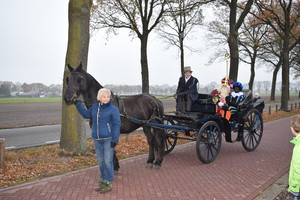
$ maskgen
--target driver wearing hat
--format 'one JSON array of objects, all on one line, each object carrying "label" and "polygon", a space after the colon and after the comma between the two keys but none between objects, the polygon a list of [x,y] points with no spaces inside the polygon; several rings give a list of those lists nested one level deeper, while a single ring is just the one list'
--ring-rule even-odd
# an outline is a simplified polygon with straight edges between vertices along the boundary
[{"label": "driver wearing hat", "polygon": [[190,112],[192,102],[196,100],[198,97],[198,92],[197,87],[198,79],[192,76],[192,71],[190,66],[186,66],[188,67],[184,67],[184,76],[180,77],[179,80],[177,90],[176,92],[177,96],[176,102],[177,104],[176,106],[177,112],[181,112],[183,111],[184,103],[187,102],[186,112]]}]

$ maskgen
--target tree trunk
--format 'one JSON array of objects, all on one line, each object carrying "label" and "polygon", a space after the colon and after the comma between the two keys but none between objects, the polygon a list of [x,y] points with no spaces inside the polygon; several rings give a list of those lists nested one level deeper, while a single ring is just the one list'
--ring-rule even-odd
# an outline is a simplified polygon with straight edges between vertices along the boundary
[{"label": "tree trunk", "polygon": [[[283,53],[282,51],[283,57],[282,74],[282,86],[281,103],[281,107],[280,109],[285,111],[289,111],[288,107],[289,91],[289,55],[288,48],[283,47]],[[285,44],[284,45],[285,47]]]},{"label": "tree trunk", "polygon": [[148,66],[147,53],[147,49],[148,35],[144,33],[140,38],[141,44],[141,61],[140,59],[141,65],[142,83],[142,93],[149,93],[149,73]]},{"label": "tree trunk", "polygon": [[275,67],[274,71],[273,72],[272,83],[271,92],[270,101],[275,101],[276,84],[277,79],[277,75],[281,65],[281,60],[279,60],[279,61]]},{"label": "tree trunk", "polygon": [[[92,0],[69,0],[69,23],[68,44],[65,65],[63,81],[63,95],[66,90],[66,84],[65,82],[66,78],[69,74],[67,67],[68,63],[73,66],[77,66],[81,62],[85,70],[87,69],[87,65],[89,42],[90,37],[89,32],[89,27],[90,11],[92,4]],[[75,105],[68,105],[62,100],[62,122],[60,144],[60,148],[67,151],[79,153],[84,152],[88,149],[85,127],[85,122],[79,114],[76,109]]]},{"label": "tree trunk", "polygon": [[181,64],[181,71],[182,77],[184,75],[183,71],[184,73],[184,52],[183,37],[181,36],[181,32],[179,35],[180,45],[180,52],[181,56],[180,54]]},{"label": "tree trunk", "polygon": [[228,44],[229,42],[230,56],[230,65],[229,76],[230,80],[235,81],[237,81],[238,73],[239,58],[238,45],[238,31],[236,25],[237,5],[237,0],[232,0],[230,6],[230,16],[229,20],[230,22]]},{"label": "tree trunk", "polygon": [[290,32],[290,28],[291,30],[290,21],[290,9],[286,9],[288,10],[284,13],[285,15],[285,22],[284,37],[283,41],[282,58],[282,64],[283,62],[282,69],[282,86],[281,103],[281,107],[280,109],[285,111],[289,111],[288,107],[289,93],[289,52]]},{"label": "tree trunk", "polygon": [[249,86],[249,90],[253,91],[251,90],[253,90],[253,86],[255,75],[255,64],[257,55],[257,51],[255,49],[254,52],[252,59],[251,57],[251,67],[250,71],[251,71],[250,75]]}]

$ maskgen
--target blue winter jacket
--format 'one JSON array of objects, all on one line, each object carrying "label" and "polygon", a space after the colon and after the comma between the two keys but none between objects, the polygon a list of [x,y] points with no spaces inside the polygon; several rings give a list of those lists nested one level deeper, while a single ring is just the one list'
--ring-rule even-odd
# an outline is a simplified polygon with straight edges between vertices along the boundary
[{"label": "blue winter jacket", "polygon": [[91,108],[87,109],[80,103],[78,102],[77,101],[76,106],[78,111],[83,117],[88,119],[92,119],[92,138],[97,139],[110,138],[111,136],[112,140],[111,142],[118,143],[118,139],[120,134],[120,129],[121,123],[119,109],[109,102],[105,104],[101,104],[99,100],[98,102],[94,104]]}]

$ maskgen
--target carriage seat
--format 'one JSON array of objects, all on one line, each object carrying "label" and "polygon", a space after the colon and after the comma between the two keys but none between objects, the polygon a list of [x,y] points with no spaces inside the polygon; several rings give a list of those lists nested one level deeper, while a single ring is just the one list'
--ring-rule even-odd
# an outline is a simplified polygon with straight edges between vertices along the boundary
[{"label": "carriage seat", "polygon": [[210,94],[198,94],[198,99],[195,100],[192,104],[191,108],[191,112],[198,112],[206,114],[215,114],[216,112],[216,105],[212,100],[212,95]]},{"label": "carriage seat", "polygon": [[[253,102],[252,91],[250,90],[246,90],[248,91],[243,90],[244,93],[245,95],[244,99],[239,103],[238,107],[238,111],[243,111],[251,107],[253,107]],[[245,92],[246,92],[248,93],[245,94]]]}]

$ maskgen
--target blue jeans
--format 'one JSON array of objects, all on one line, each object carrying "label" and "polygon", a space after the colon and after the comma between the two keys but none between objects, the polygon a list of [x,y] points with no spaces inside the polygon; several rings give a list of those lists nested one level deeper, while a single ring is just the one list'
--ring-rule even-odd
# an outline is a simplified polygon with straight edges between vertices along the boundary
[{"label": "blue jeans", "polygon": [[295,193],[290,191],[289,193],[293,196],[293,200],[300,200],[300,193]]},{"label": "blue jeans", "polygon": [[114,171],[113,160],[114,148],[111,148],[110,144],[111,142],[111,137],[110,139],[100,140],[98,140],[94,139],[94,144],[98,161],[98,162],[100,169],[100,176],[102,180],[104,180],[112,182],[114,178]]}]

